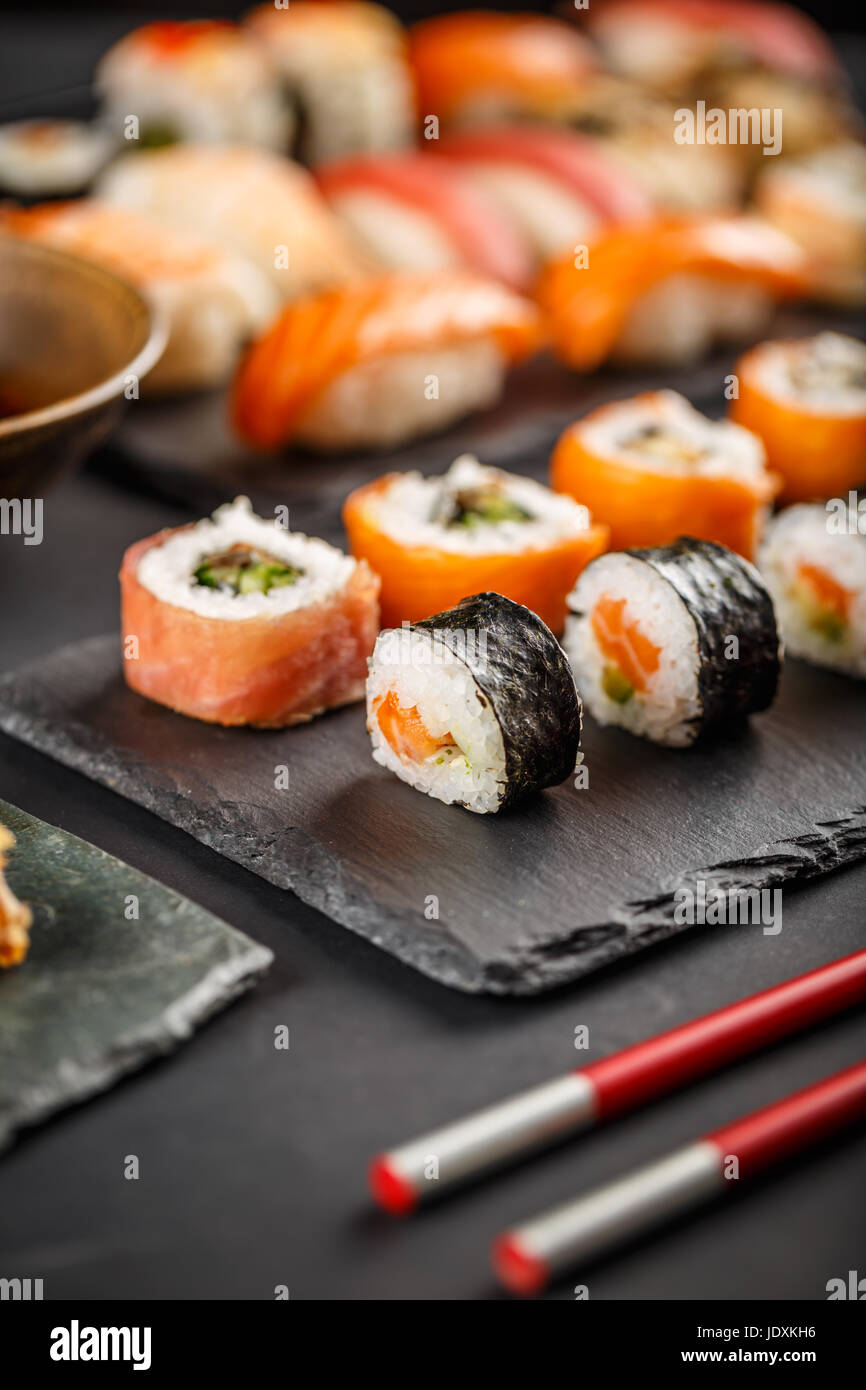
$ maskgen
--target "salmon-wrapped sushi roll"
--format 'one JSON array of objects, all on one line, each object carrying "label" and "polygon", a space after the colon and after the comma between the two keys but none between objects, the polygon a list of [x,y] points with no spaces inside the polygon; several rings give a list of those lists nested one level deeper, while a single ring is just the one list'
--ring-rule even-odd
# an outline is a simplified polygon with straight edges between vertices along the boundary
[{"label": "salmon-wrapped sushi roll", "polygon": [[197,524],[160,532],[128,548],[120,572],[125,681],[133,690],[178,712],[215,724],[275,727],[307,721],[326,710],[360,699],[379,623],[378,579],[367,567],[320,540],[297,534],[254,515],[246,498],[240,498]]},{"label": "salmon-wrapped sushi roll", "polygon": [[99,195],[108,201],[149,215],[189,233],[208,238],[249,258],[269,276],[283,299],[289,300],[311,291],[360,279],[370,269],[351,244],[348,236],[323,199],[310,175],[297,164],[262,150],[239,146],[223,147],[198,144],[127,155],[108,168],[99,185]]},{"label": "salmon-wrapped sushi roll", "polygon": [[500,213],[496,203],[475,187],[465,170],[424,154],[411,152],[390,155],[360,156],[320,166],[316,171],[317,180],[332,209],[344,221],[364,250],[387,269],[422,271],[468,268],[524,290],[534,278],[534,261],[528,241]]},{"label": "salmon-wrapped sushi roll", "polygon": [[758,555],[759,566],[776,605],[787,650],[794,656],[866,680],[866,531],[863,527],[862,501],[854,494],[834,500],[832,515],[824,504],[798,504],[778,513],[769,524]]},{"label": "salmon-wrapped sushi roll", "polygon": [[213,243],[188,236],[151,219],[92,199],[42,204],[25,209],[0,208],[0,230],[56,247],[98,263],[140,287],[165,312],[169,338],[164,353],[147,377],[148,390],[187,390],[220,385],[232,371],[243,343],[265,326],[279,306],[279,298],[268,278],[253,264]]},{"label": "salmon-wrapped sushi roll", "polygon": [[704,417],[676,392],[660,390],[600,407],[566,429],[555,447],[551,461],[551,485],[583,502],[597,520],[609,525],[612,549],[666,544],[686,533],[727,546],[751,559],[770,505],[780,486],[780,480],[767,469],[763,445],[756,435],[728,421],[717,422]]},{"label": "salmon-wrapped sushi roll", "polygon": [[482,10],[436,16],[416,24],[409,30],[410,56],[418,91],[419,113],[422,120],[434,115],[442,124],[494,122],[524,116],[534,119],[558,119],[568,110],[575,91],[598,64],[590,44],[564,22],[548,16],[531,14],[504,14]]},{"label": "salmon-wrapped sushi roll", "polygon": [[430,144],[431,150],[466,169],[473,179],[531,246],[541,262],[585,240],[606,225],[646,220],[653,212],[652,200],[638,182],[595,141],[574,131],[515,126],[460,131]]},{"label": "salmon-wrapped sushi roll", "polygon": [[311,165],[350,154],[404,148],[412,143],[415,119],[413,83],[408,65],[405,33],[397,18],[382,6],[353,0],[332,0],[327,4],[295,0],[284,5],[264,4],[253,10],[245,19],[251,34],[276,62],[298,115],[301,133],[299,155]]},{"label": "salmon-wrapped sushi roll", "polygon": [[366,560],[382,579],[382,615],[385,626],[423,619],[486,587],[530,608],[555,632],[561,630],[565,615],[565,599],[582,567],[605,548],[608,527],[592,524],[588,510],[568,497],[557,495],[533,480],[480,464],[473,456],[460,456],[444,475],[424,478],[420,473],[392,473],[354,490],[345,501],[343,516],[353,555]]},{"label": "salmon-wrapped sushi roll", "polygon": [[[236,142],[287,151],[294,120],[283,94],[278,73],[268,54],[239,27],[227,20],[165,20],[149,23],[126,35],[111,47],[98,66],[95,82],[103,104],[103,120],[120,141],[129,140],[141,148],[155,148],[183,141],[226,143]],[[129,129],[130,114],[138,121],[137,138]]]},{"label": "salmon-wrapped sushi roll", "polygon": [[683,363],[698,358],[716,341],[753,339],[766,325],[778,300],[806,295],[813,284],[805,253],[790,237],[758,219],[744,216],[668,217],[634,226],[610,229],[590,243],[587,258],[565,256],[544,269],[537,292],[558,356],[575,370],[590,371],[610,357],[627,362]]},{"label": "salmon-wrapped sushi roll", "polygon": [[801,160],[787,160],[764,171],[755,189],[756,203],[763,216],[795,239],[811,258],[815,266],[816,290],[830,302],[854,306],[866,304],[866,145],[851,142],[828,148]]},{"label": "salmon-wrapped sushi roll", "polygon": [[866,345],[848,336],[827,332],[811,338],[764,343],[750,350],[735,367],[739,395],[729,405],[730,418],[759,436],[763,441],[771,468],[785,480],[781,496],[787,502],[843,496],[866,480]]},{"label": "salmon-wrapped sushi roll", "polygon": [[276,449],[292,440],[323,450],[390,447],[442,429],[471,411],[492,405],[500,395],[507,366],[529,355],[539,342],[538,316],[534,306],[502,285],[464,272],[443,272],[433,275],[389,274],[360,286],[337,290],[291,305],[247,354],[240,367],[233,390],[233,418],[239,434],[257,448]]}]

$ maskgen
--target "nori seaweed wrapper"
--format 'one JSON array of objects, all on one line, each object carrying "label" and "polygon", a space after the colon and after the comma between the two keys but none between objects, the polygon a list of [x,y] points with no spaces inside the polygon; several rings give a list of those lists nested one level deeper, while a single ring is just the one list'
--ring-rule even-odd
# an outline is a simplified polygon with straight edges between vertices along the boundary
[{"label": "nori seaweed wrapper", "polygon": [[[630,550],[625,553],[648,564],[674,588],[687,607],[697,630],[699,667],[698,690],[702,711],[696,731],[698,736],[718,725],[767,708],[775,698],[781,667],[779,636],[772,599],[755,568],[734,552],[715,543],[682,536],[669,546]],[[732,635],[738,639],[738,658],[725,656],[726,641]]]},{"label": "nori seaweed wrapper", "polygon": [[[532,792],[561,783],[573,773],[580,745],[581,703],[568,660],[549,628],[532,611],[496,593],[488,592],[463,599],[453,608],[412,625],[412,630],[433,632],[467,666],[483,697],[490,702],[502,732],[506,763],[506,784],[499,811]],[[483,634],[484,644],[464,640],[467,632]]]}]

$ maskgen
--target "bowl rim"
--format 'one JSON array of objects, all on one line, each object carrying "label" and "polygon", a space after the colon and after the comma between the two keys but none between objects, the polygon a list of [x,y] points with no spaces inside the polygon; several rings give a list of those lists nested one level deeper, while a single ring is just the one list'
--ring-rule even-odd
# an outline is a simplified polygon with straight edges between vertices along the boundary
[{"label": "bowl rim", "polygon": [[75,418],[122,395],[127,378],[132,374],[142,379],[160,358],[168,342],[169,330],[167,313],[136,286],[97,262],[42,244],[0,232],[0,247],[11,244],[51,263],[72,266],[79,275],[83,271],[94,280],[108,282],[143,313],[147,331],[143,344],[136,355],[110,376],[85,391],[64,397],[46,406],[0,419],[0,439]]}]

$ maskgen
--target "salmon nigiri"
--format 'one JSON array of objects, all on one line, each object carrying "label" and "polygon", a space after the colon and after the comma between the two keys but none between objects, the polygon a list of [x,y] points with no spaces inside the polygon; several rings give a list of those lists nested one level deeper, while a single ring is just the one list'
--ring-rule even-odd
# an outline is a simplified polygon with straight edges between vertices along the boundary
[{"label": "salmon nigiri", "polygon": [[665,217],[643,224],[611,229],[591,242],[586,256],[565,256],[543,271],[537,294],[548,321],[556,354],[576,370],[590,371],[611,356],[626,361],[681,362],[696,358],[718,340],[737,340],[756,336],[766,323],[777,300],[805,295],[813,283],[806,255],[792,239],[763,221],[747,216]]},{"label": "salmon nigiri", "polygon": [[499,284],[459,270],[431,275],[392,274],[307,299],[289,307],[249,351],[238,372],[233,391],[233,419],[240,435],[258,448],[275,449],[293,439],[321,449],[387,447],[441,429],[472,410],[491,405],[500,395],[507,366],[529,355],[539,343],[538,314],[532,303]]}]

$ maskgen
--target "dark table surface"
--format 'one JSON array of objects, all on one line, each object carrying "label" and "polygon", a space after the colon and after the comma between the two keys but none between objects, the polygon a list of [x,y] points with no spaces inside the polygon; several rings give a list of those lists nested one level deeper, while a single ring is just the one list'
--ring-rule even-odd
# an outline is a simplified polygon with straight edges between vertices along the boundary
[{"label": "dark table surface", "polygon": [[[0,1273],[44,1278],[46,1298],[272,1298],[275,1285],[288,1285],[292,1299],[468,1299],[496,1297],[486,1253],[499,1228],[652,1158],[739,1114],[860,1059],[866,1050],[866,1012],[849,1014],[402,1224],[370,1209],[363,1173],[370,1153],[482,1104],[866,944],[866,863],[784,895],[784,930],[772,938],[749,926],[698,929],[555,995],[524,1002],[462,996],[427,981],[303,905],[107,790],[0,736],[0,795],[120,856],[271,946],[277,959],[266,980],[170,1058],[26,1136],[0,1160]],[[747,1191],[580,1274],[594,1299],[824,1299],[827,1280],[866,1267],[866,1129],[862,1128]],[[10,670],[60,644],[117,628],[116,568],[125,545],[189,515],[85,473],[46,498],[43,545],[25,548],[20,537],[0,536],[0,670]],[[99,25],[83,34],[67,11],[45,67],[36,64],[35,34],[46,34],[42,15],[16,21],[0,61],[9,97],[76,82],[104,43]],[[101,18],[106,37],[133,22],[116,11]],[[574,1052],[574,1029],[589,1025],[590,1052]],[[124,1180],[124,1157],[139,1156],[140,1180]],[[274,1050],[274,1028],[290,1028],[290,1050]],[[808,748],[792,750],[808,774]],[[552,1297],[572,1297],[565,1284]]]}]

